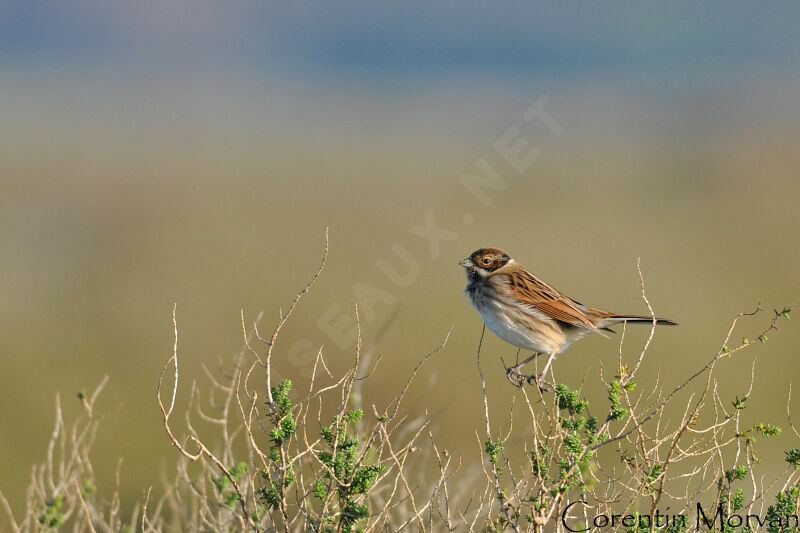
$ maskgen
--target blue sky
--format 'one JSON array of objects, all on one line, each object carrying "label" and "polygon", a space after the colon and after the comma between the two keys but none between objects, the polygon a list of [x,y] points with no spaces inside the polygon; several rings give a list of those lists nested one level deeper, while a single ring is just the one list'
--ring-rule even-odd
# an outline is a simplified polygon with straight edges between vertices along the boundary
[{"label": "blue sky", "polygon": [[502,76],[511,81],[533,77],[570,81],[596,78],[650,75],[655,83],[670,83],[687,71],[693,83],[725,85],[754,77],[798,74],[800,40],[795,35],[800,22],[800,3],[780,2],[764,5],[746,2],[634,4],[581,2],[540,5],[529,3],[463,3],[456,7],[415,2],[401,4],[316,2],[274,6],[264,2],[156,1],[107,2],[84,0],[68,3],[33,2],[7,2],[0,7],[0,60],[6,69],[93,70],[136,74],[174,70],[241,72],[263,75],[370,83],[382,79],[430,80]]}]

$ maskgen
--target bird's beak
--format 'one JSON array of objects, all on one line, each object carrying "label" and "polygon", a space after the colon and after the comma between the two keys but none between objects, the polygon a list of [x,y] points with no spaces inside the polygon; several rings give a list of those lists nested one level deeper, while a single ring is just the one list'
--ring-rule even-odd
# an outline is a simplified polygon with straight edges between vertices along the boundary
[{"label": "bird's beak", "polygon": [[459,265],[464,266],[462,267],[468,268],[473,266],[473,264],[470,258],[468,257],[459,261]]}]

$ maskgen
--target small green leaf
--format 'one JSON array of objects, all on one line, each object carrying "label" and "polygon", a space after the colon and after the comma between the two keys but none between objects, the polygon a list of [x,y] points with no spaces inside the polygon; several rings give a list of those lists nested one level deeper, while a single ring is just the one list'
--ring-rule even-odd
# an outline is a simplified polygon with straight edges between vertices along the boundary
[{"label": "small green leaf", "polygon": [[786,462],[790,464],[796,471],[800,466],[800,449],[795,448],[785,452],[786,458],[785,457]]}]

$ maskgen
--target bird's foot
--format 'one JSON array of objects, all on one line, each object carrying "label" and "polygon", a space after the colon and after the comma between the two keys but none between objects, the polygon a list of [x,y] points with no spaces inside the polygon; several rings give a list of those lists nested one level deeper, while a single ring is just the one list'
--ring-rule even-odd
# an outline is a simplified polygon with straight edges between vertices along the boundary
[{"label": "bird's foot", "polygon": [[555,392],[555,387],[551,384],[544,381],[544,373],[539,375],[535,375],[525,376],[527,383],[532,385],[536,385],[541,393],[550,392]]},{"label": "bird's foot", "polygon": [[518,364],[514,366],[506,368],[506,376],[509,381],[516,387],[521,388],[524,382],[530,378],[530,376],[523,375],[520,371],[521,365]]},{"label": "bird's foot", "polygon": [[526,375],[520,372],[521,366],[520,364],[506,368],[506,377],[516,387],[521,388],[525,382],[531,385],[536,385],[540,392],[553,392],[556,388],[551,384],[544,382],[544,374],[538,375]]}]

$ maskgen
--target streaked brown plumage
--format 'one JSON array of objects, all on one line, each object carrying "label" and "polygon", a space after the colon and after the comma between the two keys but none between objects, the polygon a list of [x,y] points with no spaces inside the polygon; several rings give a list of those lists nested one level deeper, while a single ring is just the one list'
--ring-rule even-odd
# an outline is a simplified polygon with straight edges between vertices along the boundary
[{"label": "streaked brown plumage", "polygon": [[[516,346],[534,351],[532,356],[507,371],[509,378],[518,385],[523,383],[519,368],[541,353],[548,353],[548,359],[541,374],[530,378],[537,380],[545,374],[556,354],[563,352],[572,343],[590,333],[600,333],[615,324],[623,322],[653,323],[653,317],[615,313],[586,306],[566,296],[522,267],[504,251],[496,248],[481,248],[459,262],[466,269],[468,282],[465,292],[488,328],[502,339]],[[674,321],[656,318],[656,324],[675,325]]]}]

